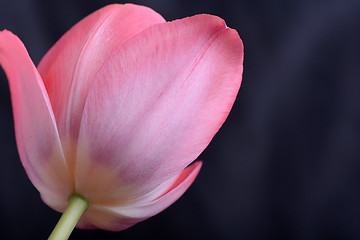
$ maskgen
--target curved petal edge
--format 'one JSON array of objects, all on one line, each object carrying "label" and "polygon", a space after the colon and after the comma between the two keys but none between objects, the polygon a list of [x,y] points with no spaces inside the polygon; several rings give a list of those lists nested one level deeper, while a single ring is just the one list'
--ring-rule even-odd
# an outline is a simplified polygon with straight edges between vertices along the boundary
[{"label": "curved petal edge", "polygon": [[200,170],[202,165],[202,161],[196,161],[178,174],[159,186],[159,187],[147,195],[135,202],[126,206],[117,205],[116,201],[104,203],[96,205],[92,205],[84,215],[79,223],[77,227],[85,229],[102,228],[111,231],[120,231],[130,227],[137,223],[147,219],[159,213],[168,207],[181,197],[194,181]]}]

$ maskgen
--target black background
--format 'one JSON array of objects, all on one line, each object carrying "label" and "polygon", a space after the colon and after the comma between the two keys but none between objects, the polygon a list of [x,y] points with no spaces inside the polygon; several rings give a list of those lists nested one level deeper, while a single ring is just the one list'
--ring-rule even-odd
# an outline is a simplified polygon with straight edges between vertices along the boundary
[{"label": "black background", "polygon": [[[160,214],[125,231],[112,233],[101,230],[74,230],[71,239],[314,239],[360,239],[360,40],[360,1],[333,1],[251,1],[210,0],[196,1],[143,0],[133,2],[151,7],[169,20],[185,17],[200,13],[210,13],[224,18],[228,26],[237,30],[244,42],[245,50],[244,74],[242,86],[230,116],[210,145],[200,157],[205,163],[196,181],[180,200]],[[7,82],[4,73],[0,72],[0,239],[46,239],[60,216],[42,202],[38,193],[28,179],[18,157],[14,135],[11,104]],[[0,28],[10,30],[19,36],[25,44],[35,64],[64,32],[88,14],[105,5],[116,1],[89,0],[85,1],[63,0],[0,0]]]}]

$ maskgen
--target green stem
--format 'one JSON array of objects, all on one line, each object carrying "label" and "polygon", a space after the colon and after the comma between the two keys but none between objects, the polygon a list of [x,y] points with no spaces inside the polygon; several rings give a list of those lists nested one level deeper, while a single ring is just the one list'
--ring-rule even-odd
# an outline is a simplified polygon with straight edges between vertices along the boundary
[{"label": "green stem", "polygon": [[63,213],[59,221],[55,227],[53,231],[49,237],[48,240],[64,240],[68,239],[71,233],[82,215],[87,209],[89,207],[89,203],[87,199],[79,194],[75,193],[73,193],[69,198],[67,207]]}]

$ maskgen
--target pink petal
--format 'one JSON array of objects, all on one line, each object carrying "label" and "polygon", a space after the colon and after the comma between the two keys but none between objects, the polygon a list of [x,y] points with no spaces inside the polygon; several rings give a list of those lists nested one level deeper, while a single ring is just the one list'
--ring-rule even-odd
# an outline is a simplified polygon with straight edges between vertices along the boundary
[{"label": "pink petal", "polygon": [[[242,75],[243,49],[242,43],[236,31],[228,28],[222,19],[208,15],[200,15],[172,22],[155,25],[144,31],[112,53],[99,72],[87,98],[80,130],[75,176],[76,190],[85,195],[92,201],[122,200],[126,202],[150,192],[160,184],[181,171],[199,155],[209,143],[227,117],[235,99],[240,86]],[[88,184],[89,176],[98,180],[96,185]],[[100,171],[93,171],[97,168],[108,170]],[[105,171],[107,175],[103,179]]]},{"label": "pink petal", "polygon": [[39,71],[43,79],[51,101],[59,131],[61,140],[64,146],[66,158],[72,171],[76,144],[78,132],[86,95],[96,73],[104,61],[115,47],[119,47],[125,42],[132,38],[137,34],[152,25],[165,21],[159,14],[146,7],[129,4],[122,5],[114,4],[105,7],[97,11],[85,18],[69,30],[50,50],[44,57],[39,65]]},{"label": "pink petal", "polygon": [[98,203],[92,204],[82,218],[78,227],[87,229],[96,228],[100,228],[112,231],[118,231],[123,230],[137,223],[157,214],[165,209],[175,202],[190,186],[192,184],[199,172],[202,164],[201,162],[196,162],[191,165],[147,195],[145,198],[137,200],[137,201],[124,206],[124,204],[113,201],[115,202]]},{"label": "pink petal", "polygon": [[70,180],[68,169],[63,154],[53,113],[48,96],[40,76],[20,39],[8,31],[5,30],[0,33],[0,64],[4,69],[9,81],[14,115],[16,138],[19,152],[22,163],[28,175],[32,182],[49,204],[56,205],[52,200],[67,202],[67,198],[74,188],[73,184]]}]

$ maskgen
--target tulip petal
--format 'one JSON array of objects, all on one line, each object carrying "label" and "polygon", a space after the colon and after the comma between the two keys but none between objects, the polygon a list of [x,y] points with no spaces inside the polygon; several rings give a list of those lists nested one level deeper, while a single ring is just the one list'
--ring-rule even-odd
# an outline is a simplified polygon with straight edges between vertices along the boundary
[{"label": "tulip petal", "polygon": [[[155,25],[144,31],[111,54],[97,75],[86,101],[79,135],[75,182],[77,191],[87,196],[90,201],[103,201],[119,199],[126,201],[139,197],[151,191],[159,185],[179,172],[196,159],[209,143],[228,115],[238,92],[242,77],[243,48],[242,43],[236,31],[228,28],[222,19],[209,15],[200,15],[162,24]],[[89,175],[98,180],[96,187],[98,191],[89,191]],[[94,171],[95,167],[106,171]]]},{"label": "tulip petal", "polygon": [[48,96],[40,76],[29,56],[25,47],[18,37],[6,30],[0,32],[0,64],[3,68],[8,78],[12,100],[15,128],[16,139],[21,160],[24,167],[29,177],[34,185],[40,192],[43,198],[48,199],[49,204],[55,205],[52,200],[67,202],[67,198],[75,188],[70,180],[68,169],[63,153],[54,117]]},{"label": "tulip petal", "polygon": [[[49,51],[41,61],[38,67],[40,73],[43,79],[51,101],[58,126],[61,139],[66,146],[76,145],[77,136],[82,112],[84,105],[85,97],[96,73],[104,61],[114,48],[120,46],[140,32],[152,25],[166,21],[160,15],[151,9],[146,7],[129,4],[122,5],[118,4],[111,4],[91,14],[78,23],[67,32]],[[67,157],[68,161],[71,161],[72,157]]]},{"label": "tulip petal", "polygon": [[129,4],[122,5],[118,4],[111,4],[93,13],[85,18],[69,30],[49,51],[44,57],[40,63],[38,69],[43,79],[51,101],[60,136],[63,146],[65,156],[72,176],[76,152],[77,137],[86,95],[96,73],[104,61],[115,47],[119,47],[125,42],[132,38],[137,34],[148,27],[165,21],[160,15],[151,9],[146,7]]},{"label": "tulip petal", "polygon": [[199,172],[203,162],[196,162],[186,168],[177,175],[168,180],[150,193],[144,198],[138,200],[125,206],[114,201],[115,202],[98,203],[92,204],[82,218],[78,227],[88,229],[95,228],[99,228],[112,231],[120,231],[132,226],[133,225],[157,214],[165,209],[175,202],[188,189],[195,179]]}]

